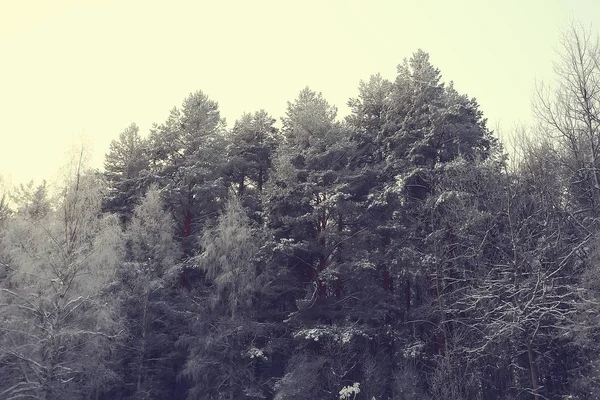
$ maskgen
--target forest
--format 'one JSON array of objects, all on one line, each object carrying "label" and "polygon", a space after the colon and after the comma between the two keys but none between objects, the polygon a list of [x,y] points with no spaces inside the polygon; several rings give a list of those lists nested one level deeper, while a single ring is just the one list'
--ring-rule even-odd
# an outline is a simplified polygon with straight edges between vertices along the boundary
[{"label": "forest", "polygon": [[594,32],[572,25],[560,41],[554,81],[538,87],[533,105],[537,123],[508,150],[488,126],[476,100],[457,91],[420,49],[399,64],[393,82],[377,74],[359,84],[356,96],[348,101],[351,113],[343,119],[321,93],[306,86],[289,104],[280,122],[264,110],[244,114],[229,128],[221,116],[217,102],[198,89],[145,134],[133,123],[112,140],[102,171],[88,167],[86,147],[80,148],[65,166],[61,185],[25,184],[0,192],[0,400],[149,399],[389,400],[600,399],[600,42]]}]

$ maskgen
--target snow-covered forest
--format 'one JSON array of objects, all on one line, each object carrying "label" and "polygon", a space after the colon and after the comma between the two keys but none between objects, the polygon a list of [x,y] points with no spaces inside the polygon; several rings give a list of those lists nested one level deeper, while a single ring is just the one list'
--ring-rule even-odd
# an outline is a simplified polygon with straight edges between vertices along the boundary
[{"label": "snow-covered forest", "polygon": [[343,400],[600,399],[600,44],[595,33],[573,24],[559,45],[555,80],[539,86],[533,95],[537,126],[504,147],[492,131],[472,94],[459,93],[420,49],[399,64],[393,82],[377,74],[359,84],[347,118],[338,118],[336,106],[308,86],[289,102],[280,124],[265,110],[244,114],[229,128],[221,117],[217,101],[198,89],[146,134],[134,122],[113,139],[102,170],[89,168],[85,146],[74,153],[57,188],[44,183],[5,188],[0,195],[0,399],[73,400],[212,399]]}]

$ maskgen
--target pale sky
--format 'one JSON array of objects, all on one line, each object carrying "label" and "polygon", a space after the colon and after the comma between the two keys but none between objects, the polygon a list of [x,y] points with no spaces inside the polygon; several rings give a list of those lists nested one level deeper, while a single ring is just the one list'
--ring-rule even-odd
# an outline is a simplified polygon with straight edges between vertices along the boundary
[{"label": "pale sky", "polygon": [[0,174],[14,183],[53,177],[69,145],[83,134],[93,146],[93,165],[100,168],[111,140],[134,121],[145,136],[153,123],[163,123],[172,107],[179,106],[188,94],[200,89],[217,102],[230,127],[243,112],[264,109],[277,119],[284,115],[287,101],[292,101],[303,87],[310,86],[339,108],[339,118],[347,114],[346,100],[357,95],[358,81],[378,72],[392,81],[396,75],[396,66],[420,47],[429,53],[433,64],[441,70],[444,81],[453,80],[458,91],[477,98],[493,129],[499,124],[504,132],[519,124],[532,124],[531,101],[536,79],[550,81],[560,31],[572,18],[587,25],[600,16],[600,0],[496,0],[383,1],[283,0],[196,1],[108,0],[0,0]]}]

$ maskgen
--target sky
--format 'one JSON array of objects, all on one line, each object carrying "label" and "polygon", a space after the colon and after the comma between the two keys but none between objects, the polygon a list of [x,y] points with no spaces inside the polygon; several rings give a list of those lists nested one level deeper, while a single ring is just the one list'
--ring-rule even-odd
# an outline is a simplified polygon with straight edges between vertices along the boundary
[{"label": "sky", "polygon": [[339,118],[348,113],[347,100],[357,95],[359,82],[378,72],[393,81],[397,65],[419,48],[429,52],[431,62],[440,69],[445,82],[453,80],[457,90],[477,99],[490,127],[507,133],[517,125],[533,125],[531,103],[536,82],[550,82],[561,30],[572,20],[588,25],[600,14],[600,3],[596,0],[496,0],[361,1],[349,0],[238,0],[201,1],[109,0],[0,0],[0,176],[12,184],[54,177],[69,148],[83,140],[92,148],[92,166],[100,168],[110,143],[133,121],[146,136],[153,123],[163,123],[174,106],[179,106],[190,93],[201,90],[216,102],[230,127],[242,113],[264,109],[277,119],[284,115],[287,103],[295,98],[302,88],[309,86],[339,108]]}]

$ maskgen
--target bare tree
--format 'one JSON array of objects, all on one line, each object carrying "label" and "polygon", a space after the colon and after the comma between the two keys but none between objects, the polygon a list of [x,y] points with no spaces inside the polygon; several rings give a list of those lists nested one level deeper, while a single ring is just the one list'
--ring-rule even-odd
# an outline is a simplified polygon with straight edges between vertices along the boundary
[{"label": "bare tree", "polygon": [[563,151],[559,153],[562,166],[569,171],[571,178],[570,184],[571,190],[577,193],[579,206],[583,208],[577,211],[596,217],[600,215],[600,41],[597,35],[593,35],[591,30],[572,22],[563,32],[559,51],[559,60],[555,63],[554,68],[557,80],[554,87],[540,85],[537,90],[534,105],[534,109],[544,131],[558,142]]}]

